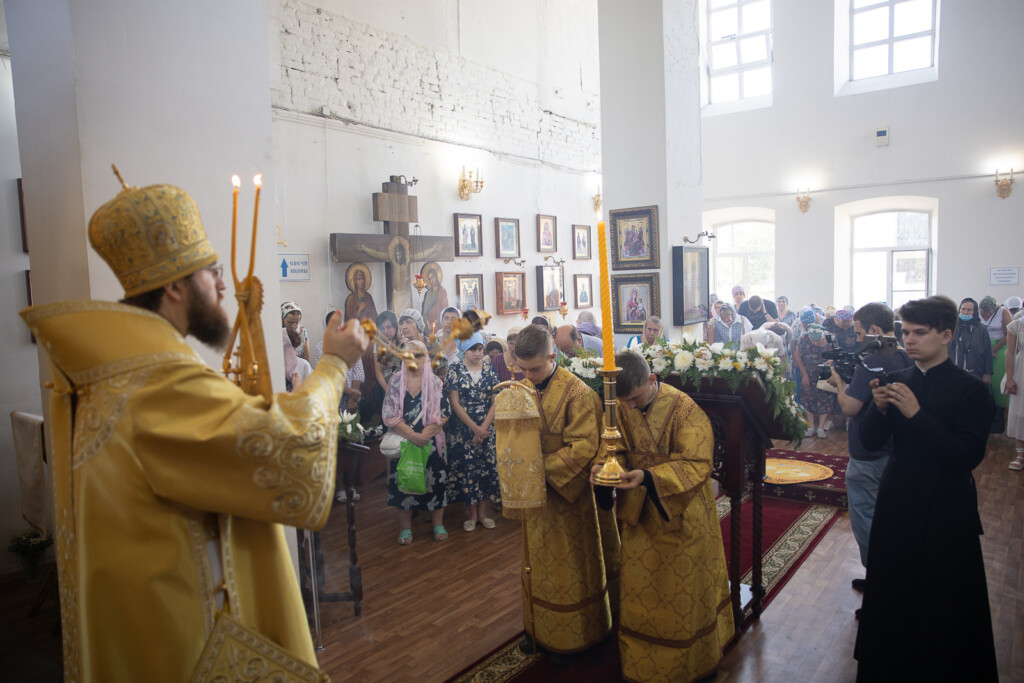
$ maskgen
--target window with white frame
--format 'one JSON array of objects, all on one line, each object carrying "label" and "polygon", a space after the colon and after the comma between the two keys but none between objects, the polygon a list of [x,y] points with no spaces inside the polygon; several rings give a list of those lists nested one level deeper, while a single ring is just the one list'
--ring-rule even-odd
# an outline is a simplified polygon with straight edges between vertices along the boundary
[{"label": "window with white frame", "polygon": [[851,289],[854,307],[858,308],[869,302],[884,302],[894,309],[911,300],[929,296],[930,287],[931,213],[916,211],[885,211],[855,216],[852,221]]},{"label": "window with white frame", "polygon": [[714,241],[715,291],[722,300],[728,303],[732,302],[730,292],[735,285],[742,285],[749,296],[756,294],[769,301],[774,301],[775,295],[774,267],[775,263],[775,224],[765,221],[742,221],[733,223],[716,225],[713,229],[716,236]]},{"label": "window with white frame", "polygon": [[935,67],[938,11],[937,0],[851,0],[849,27],[849,80],[854,81]]},{"label": "window with white frame", "polygon": [[713,105],[747,99],[770,96],[772,92],[772,9],[770,0],[706,0],[707,24],[706,54],[708,82],[708,103]]}]

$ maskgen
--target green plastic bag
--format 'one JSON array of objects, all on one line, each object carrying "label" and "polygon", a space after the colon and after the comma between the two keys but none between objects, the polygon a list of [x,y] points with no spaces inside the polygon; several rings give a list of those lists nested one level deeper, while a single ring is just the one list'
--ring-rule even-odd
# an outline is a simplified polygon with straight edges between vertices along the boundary
[{"label": "green plastic bag", "polygon": [[403,439],[400,446],[401,453],[396,470],[397,474],[397,487],[399,491],[409,494],[424,494],[426,490],[425,474],[426,464],[431,451],[431,442],[421,447],[415,445],[407,440]]}]

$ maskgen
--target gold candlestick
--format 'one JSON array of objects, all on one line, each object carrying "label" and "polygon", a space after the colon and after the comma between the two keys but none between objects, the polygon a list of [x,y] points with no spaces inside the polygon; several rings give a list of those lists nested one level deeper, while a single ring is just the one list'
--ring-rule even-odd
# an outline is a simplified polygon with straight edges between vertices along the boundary
[{"label": "gold candlestick", "polygon": [[598,484],[606,486],[616,486],[621,483],[621,474],[625,471],[616,458],[617,447],[622,438],[617,422],[616,379],[622,368],[614,367],[612,369],[599,371],[604,379],[604,428],[601,435],[601,445],[598,455],[599,460],[602,464],[602,468],[595,477]]}]

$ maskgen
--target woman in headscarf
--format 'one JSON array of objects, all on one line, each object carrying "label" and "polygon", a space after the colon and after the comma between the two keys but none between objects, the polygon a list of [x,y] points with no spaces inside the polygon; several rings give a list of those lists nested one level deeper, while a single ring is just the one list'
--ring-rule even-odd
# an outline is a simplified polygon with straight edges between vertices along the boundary
[{"label": "woman in headscarf", "polygon": [[298,333],[298,341],[295,347],[296,354],[299,358],[303,358],[308,362],[311,358],[307,330],[300,324],[302,317],[302,312],[300,307],[294,302],[284,302],[281,306],[282,327],[286,328]]},{"label": "woman in headscarf", "polygon": [[990,339],[985,327],[980,320],[977,302],[971,298],[965,298],[960,302],[959,317],[949,349],[949,356],[955,365],[987,383],[991,383],[993,368]]},{"label": "woman in headscarf", "polygon": [[489,515],[488,502],[500,502],[500,489],[496,465],[493,390],[499,380],[492,366],[483,360],[484,340],[480,332],[476,332],[467,340],[458,342],[464,353],[463,359],[448,366],[445,384],[455,419],[447,424],[449,477],[452,500],[463,503],[468,511],[463,530],[469,532],[474,531],[478,522],[488,529],[495,528],[495,522]]},{"label": "woman in headscarf", "polygon": [[1009,397],[1003,394],[1000,388],[1006,372],[1006,337],[1007,327],[1012,320],[1012,316],[1006,308],[999,305],[993,296],[985,296],[978,304],[980,324],[985,327],[989,336],[992,360],[991,389],[997,409],[991,432],[996,433],[1002,433],[1004,429],[1004,412],[1009,403]]},{"label": "woman in headscarf", "polygon": [[302,381],[312,373],[312,369],[307,360],[297,357],[295,346],[298,335],[296,331],[282,328],[282,335],[285,366],[286,391],[291,392],[298,388]]},{"label": "woman in headscarf", "polygon": [[1015,440],[1016,457],[1008,464],[1009,469],[1016,471],[1024,471],[1024,397],[1022,397],[1022,385],[1024,385],[1024,319],[1016,318],[1007,326],[1006,381],[1006,389],[1009,399],[1006,421],[1006,434]]},{"label": "woman in headscarf", "polygon": [[524,375],[518,371],[515,362],[515,347],[518,334],[521,329],[520,327],[513,327],[508,331],[506,339],[507,345],[507,349],[503,354],[493,357],[491,361],[497,375],[499,382],[503,382],[513,380],[520,381],[524,379]]},{"label": "woman in headscarf", "polygon": [[723,303],[719,313],[719,318],[712,327],[709,327],[708,343],[722,343],[725,347],[739,351],[742,335],[752,331],[752,327],[747,319],[741,316],[737,316],[735,310],[732,305]]},{"label": "woman in headscarf", "polygon": [[[341,408],[351,413],[355,413],[358,409],[358,403],[362,397],[361,388],[365,380],[365,368],[362,357],[353,364],[346,373],[346,381],[343,390],[343,397],[341,403]],[[323,354],[323,340],[316,343],[314,350],[314,364],[318,363]],[[323,321],[323,330],[326,331],[330,318],[334,315],[334,310],[330,310],[326,315]]]},{"label": "woman in headscarf", "polygon": [[853,311],[846,308],[835,310],[835,314],[832,318],[827,318],[823,326],[826,332],[834,335],[836,342],[841,349],[850,352],[854,351],[858,346],[856,333],[854,328]]},{"label": "woman in headscarf", "polygon": [[[823,326],[811,323],[798,342],[793,362],[799,366],[801,374],[802,405],[807,413],[809,426],[804,435],[826,438],[825,422],[829,414],[835,412],[837,402],[834,394],[816,388],[818,373],[817,366],[823,362],[822,354],[828,347]],[[814,428],[816,418],[818,428]]]},{"label": "woman in headscarf", "polygon": [[719,299],[713,297],[710,309],[710,316],[708,320],[705,324],[704,335],[705,340],[710,343],[713,336],[712,328],[714,328],[716,322],[721,322],[720,311],[724,303]]},{"label": "woman in headscarf", "polygon": [[[790,345],[789,350],[789,354],[791,359],[795,358],[798,341],[806,333],[809,326],[816,323],[817,317],[815,311],[809,306],[800,310],[798,317],[798,322],[792,329],[792,334],[789,340]],[[795,397],[798,403],[802,403],[802,383],[800,367],[795,362],[791,362],[789,366],[789,371],[790,379],[795,382],[796,388],[795,393]]]},{"label": "woman in headscarf", "polygon": [[[364,384],[363,397],[360,401],[360,414],[362,425],[369,427],[381,424],[380,415],[386,390],[391,377],[399,370],[402,364],[401,360],[390,354],[380,355],[374,353],[372,370],[374,379],[372,386],[368,383]],[[376,321],[377,330],[382,340],[398,346],[398,320],[394,313],[386,310],[377,315]],[[375,344],[371,344],[369,348],[375,350]]]},{"label": "woman in headscarf", "polygon": [[397,458],[390,459],[387,504],[398,509],[399,533],[398,542],[401,546],[412,543],[411,519],[413,510],[426,510],[430,512],[433,536],[436,541],[447,540],[448,534],[443,524],[444,509],[448,503],[447,494],[447,457],[444,427],[451,414],[449,398],[445,394],[441,380],[428,370],[430,365],[426,347],[422,341],[413,340],[406,343],[405,349],[413,354],[417,368],[413,371],[404,365],[390,380],[381,416],[386,427],[417,446],[430,445],[431,449],[424,472],[426,487],[425,494],[410,494],[399,491],[397,483]]},{"label": "woman in headscarf", "polygon": [[507,342],[499,337],[494,337],[488,341],[484,348],[484,360],[493,366],[493,359],[497,356],[503,355],[508,349]]},{"label": "woman in headscarf", "polygon": [[459,362],[462,357],[462,353],[459,349],[458,341],[452,334],[453,323],[462,316],[456,307],[446,307],[442,312],[438,322],[439,326],[435,324],[434,336],[436,341],[440,346],[443,362],[435,371],[442,380],[446,375],[448,365]]}]

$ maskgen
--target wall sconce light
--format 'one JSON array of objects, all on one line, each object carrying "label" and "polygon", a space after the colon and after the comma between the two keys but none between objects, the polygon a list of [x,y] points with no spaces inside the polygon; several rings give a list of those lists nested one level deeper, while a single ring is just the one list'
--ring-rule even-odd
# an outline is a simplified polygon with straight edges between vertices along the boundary
[{"label": "wall sconce light", "polygon": [[800,194],[800,191],[798,187],[796,199],[799,209],[801,213],[805,213],[809,210],[811,199],[809,193],[809,189],[805,191],[803,195]]},{"label": "wall sconce light", "polygon": [[998,169],[997,169],[994,182],[996,186],[996,192],[998,197],[1002,199],[1009,197],[1012,191],[1012,186],[1014,182],[1013,176],[1014,172],[1012,167],[1009,176],[1003,175],[1001,179],[1000,176]]},{"label": "wall sconce light", "polygon": [[460,198],[465,201],[470,199],[473,194],[482,192],[484,183],[478,168],[477,171],[477,180],[473,181],[473,171],[467,172],[464,165],[458,181],[458,191]]},{"label": "wall sconce light", "polygon": [[525,258],[516,259],[511,257],[504,259],[504,263],[507,264],[511,263],[520,268],[524,267],[526,262]]},{"label": "wall sconce light", "polygon": [[422,295],[423,290],[426,286],[423,276],[418,273],[415,276],[415,280],[413,284],[418,293],[418,294]]},{"label": "wall sconce light", "polygon": [[597,188],[597,192],[593,198],[593,205],[595,213],[600,214],[601,208],[603,203],[600,185],[599,184]]},{"label": "wall sconce light", "polygon": [[702,237],[706,237],[708,240],[715,239],[717,235],[715,235],[709,231],[702,231],[692,240],[691,240],[685,236],[683,238],[684,243],[697,243]]},{"label": "wall sconce light", "polygon": [[529,308],[525,307],[521,310],[521,316],[524,321],[528,320],[529,316]]},{"label": "wall sconce light", "polygon": [[565,320],[568,314],[569,310],[566,301],[560,302],[559,312],[563,320]]},{"label": "wall sconce light", "polygon": [[544,261],[553,263],[553,265],[557,266],[561,266],[565,264],[565,259],[560,259],[552,255],[547,255],[549,256],[545,256]]}]

